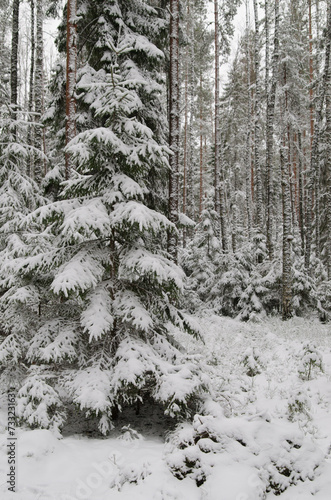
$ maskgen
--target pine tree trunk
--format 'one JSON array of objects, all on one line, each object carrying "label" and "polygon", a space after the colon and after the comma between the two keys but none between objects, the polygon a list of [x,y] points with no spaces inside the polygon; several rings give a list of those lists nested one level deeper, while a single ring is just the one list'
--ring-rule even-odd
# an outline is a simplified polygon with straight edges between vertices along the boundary
[{"label": "pine tree trunk", "polygon": [[220,81],[219,68],[220,62],[219,58],[220,54],[219,49],[219,19],[218,0],[214,0],[214,11],[215,33],[215,117],[214,136],[215,152],[214,175],[214,204],[216,213],[219,215],[220,219],[222,247],[224,252],[228,252],[227,234],[226,227],[225,206],[224,181],[220,182],[220,176],[222,176],[221,169],[221,142],[220,119]]},{"label": "pine tree trunk", "polygon": [[310,168],[308,173],[307,192],[306,219],[306,237],[305,260],[305,266],[308,271],[310,270],[311,245],[312,243],[312,213],[313,193],[315,172],[313,167],[316,163],[313,150],[314,129],[313,106],[313,56],[312,27],[312,23],[311,0],[308,0],[308,12],[309,34],[309,84],[310,112]]},{"label": "pine tree trunk", "polygon": [[[169,186],[169,220],[176,225],[178,221],[178,186],[179,164],[179,0],[170,0],[170,62],[169,93],[169,144],[173,153],[170,157],[169,161],[170,165]],[[173,232],[168,234],[168,252],[177,263],[177,247],[178,241],[176,233]]]},{"label": "pine tree trunk", "polygon": [[291,231],[291,205],[287,162],[285,161],[284,146],[280,152],[282,186],[283,223],[283,247],[282,258],[283,262],[282,271],[282,319],[285,320],[289,319],[292,315],[292,275],[291,252],[291,242],[292,238]]},{"label": "pine tree trunk", "polygon": [[[67,50],[66,73],[66,145],[76,136],[76,99],[74,94],[76,81],[77,59],[77,27],[76,23],[77,7],[77,0],[68,0],[67,7]],[[69,179],[72,166],[72,160],[70,155],[66,152],[65,159],[65,175],[66,179]]]},{"label": "pine tree trunk", "polygon": [[251,99],[251,84],[250,45],[249,38],[250,34],[249,29],[249,5],[248,0],[246,0],[246,41],[245,48],[246,54],[247,88],[247,105],[246,128],[245,162],[246,169],[245,184],[246,206],[248,236],[250,241],[252,237],[252,181],[251,158],[251,106],[252,108]]},{"label": "pine tree trunk", "polygon": [[[282,256],[283,260],[282,273],[282,319],[286,320],[291,317],[293,312],[292,307],[292,273],[291,250],[292,233],[291,228],[292,217],[291,202],[290,177],[289,175],[290,169],[289,135],[288,108],[288,99],[287,90],[285,92],[285,101],[286,125],[281,124],[282,129],[287,128],[287,139],[288,143],[286,147],[286,137],[284,132],[283,135],[283,143],[280,149],[281,177],[282,191],[283,232],[283,247]],[[285,89],[287,85],[286,64],[284,67],[284,85]],[[287,155],[284,154],[287,148]]]},{"label": "pine tree trunk", "polygon": [[[224,177],[224,173],[221,167],[220,174],[220,217],[221,233],[222,249],[224,253],[228,252],[229,245],[228,244],[228,237],[226,211],[225,186]],[[221,165],[224,165],[224,161],[222,155],[222,148],[220,148],[220,155]],[[221,141],[221,135],[220,137],[220,143]]]},{"label": "pine tree trunk", "polygon": [[194,174],[194,133],[193,129],[195,118],[195,103],[194,99],[195,93],[195,83],[194,78],[195,74],[194,59],[194,27],[191,17],[190,22],[190,41],[191,39],[190,52],[189,77],[189,104],[190,114],[188,129],[188,195],[187,193],[188,213],[189,217],[194,221],[195,217]]},{"label": "pine tree trunk", "polygon": [[256,222],[257,228],[260,233],[263,233],[263,215],[262,184],[260,160],[259,148],[260,146],[260,110],[261,106],[260,99],[260,89],[259,66],[259,26],[258,13],[257,0],[253,0],[254,12],[255,25],[254,48],[255,83],[255,105],[254,128],[254,158],[255,174],[256,196]]},{"label": "pine tree trunk", "polygon": [[218,19],[219,15],[218,10],[218,0],[214,0],[214,8],[215,30],[215,124],[214,129],[215,151],[214,174],[214,207],[217,214],[220,215],[220,185],[220,144],[219,140],[220,124],[220,109],[219,68],[220,61],[219,60],[219,23]]},{"label": "pine tree trunk", "polygon": [[[43,0],[37,0],[36,5],[36,50],[35,73],[34,93],[35,109],[36,114],[35,119],[36,124],[34,135],[34,147],[41,152],[43,151],[43,133],[41,123],[41,119],[43,111],[43,57],[44,53],[43,44]],[[34,157],[34,173],[33,171],[34,180],[40,185],[42,177],[42,169],[43,163],[41,154],[36,153]]]},{"label": "pine tree trunk", "polygon": [[[18,101],[18,51],[19,29],[19,10],[20,0],[13,0],[12,13],[12,31],[11,54],[11,78],[10,82],[11,86],[11,96],[10,100],[12,112],[12,119],[16,120],[17,109]],[[16,125],[13,129],[13,135],[15,141],[17,138],[17,128]]]},{"label": "pine tree trunk", "polygon": [[326,140],[326,163],[327,185],[327,263],[328,279],[331,280],[331,75],[330,60],[331,38],[331,6],[328,2],[328,11],[327,18],[328,16],[326,35],[326,51],[324,75],[325,79],[326,114],[326,128],[325,132]]},{"label": "pine tree trunk", "polygon": [[[267,202],[266,233],[268,254],[270,261],[273,257],[273,228],[274,224],[273,217],[273,210],[274,200],[273,195],[274,191],[272,166],[273,160],[273,140],[274,118],[276,92],[279,54],[279,0],[275,0],[274,43],[272,69],[272,78],[270,92],[269,91],[269,49],[266,48],[266,92],[267,100],[266,133],[266,162],[267,184]],[[268,39],[268,31],[267,27],[268,23],[268,18],[267,14],[268,8],[268,0],[265,1],[266,21],[266,29],[267,45],[269,44]]]},{"label": "pine tree trunk", "polygon": [[[187,169],[188,147],[188,69],[188,49],[186,50],[185,65],[185,70],[184,93],[184,125],[183,156],[183,198],[182,211],[185,216],[187,209]],[[183,246],[185,249],[186,243],[186,230],[184,226],[183,233]]]},{"label": "pine tree trunk", "polygon": [[298,132],[298,180],[298,196],[299,200],[298,207],[299,214],[298,219],[299,217],[299,223],[301,242],[301,247],[302,255],[304,255],[305,247],[305,238],[304,215],[304,176],[302,160],[302,154],[303,156],[302,147],[301,132]]},{"label": "pine tree trunk", "polygon": [[202,109],[202,74],[200,71],[200,107],[199,126],[200,130],[199,143],[199,219],[200,221],[203,209],[203,190],[204,186],[203,179],[203,135],[202,122],[203,118]]}]

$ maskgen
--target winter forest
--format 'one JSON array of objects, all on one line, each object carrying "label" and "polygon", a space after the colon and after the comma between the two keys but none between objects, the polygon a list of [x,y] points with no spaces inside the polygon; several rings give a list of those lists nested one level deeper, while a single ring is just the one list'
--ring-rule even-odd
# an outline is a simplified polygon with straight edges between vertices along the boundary
[{"label": "winter forest", "polygon": [[[263,500],[330,499],[331,484],[331,0],[0,0],[0,493],[3,500]],[[46,42],[50,25],[57,26],[52,55]]]}]

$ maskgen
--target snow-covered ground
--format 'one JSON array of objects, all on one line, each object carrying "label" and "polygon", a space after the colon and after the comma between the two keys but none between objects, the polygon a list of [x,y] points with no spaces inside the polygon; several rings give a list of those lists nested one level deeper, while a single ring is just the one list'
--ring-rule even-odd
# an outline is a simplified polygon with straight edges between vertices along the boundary
[{"label": "snow-covered ground", "polygon": [[[312,320],[295,318],[285,323],[276,318],[260,323],[244,323],[206,313],[198,319],[204,333],[205,345],[178,333],[179,338],[193,355],[200,357],[203,368],[211,376],[213,397],[220,405],[210,404],[210,416],[196,417],[193,425],[184,425],[165,444],[163,419],[158,412],[142,411],[139,417],[133,416],[129,428],[123,417],[118,428],[107,438],[86,437],[86,435],[65,433],[64,439],[58,439],[48,430],[17,430],[17,493],[7,492],[7,462],[6,403],[2,400],[0,416],[0,496],[2,500],[123,500],[127,499],[162,500],[251,500],[281,498],[285,500],[308,499],[329,500],[331,495],[331,326]],[[316,363],[309,375],[309,359]],[[319,369],[320,355],[323,359],[323,372]],[[175,476],[186,476],[180,481]]]}]

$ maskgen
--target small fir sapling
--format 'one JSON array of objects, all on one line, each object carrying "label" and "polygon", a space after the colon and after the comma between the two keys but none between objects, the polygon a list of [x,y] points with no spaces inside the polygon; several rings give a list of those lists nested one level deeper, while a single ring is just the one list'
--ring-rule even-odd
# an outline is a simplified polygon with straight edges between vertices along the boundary
[{"label": "small fir sapling", "polygon": [[249,347],[246,351],[242,359],[242,363],[245,367],[247,376],[251,377],[255,377],[256,375],[260,374],[265,367],[264,363],[262,359],[262,355],[259,350],[255,347]]},{"label": "small fir sapling", "polygon": [[299,420],[303,417],[310,419],[311,417],[310,411],[311,409],[311,403],[310,399],[305,390],[300,388],[301,389],[296,389],[292,391],[288,400],[288,413],[290,421]]},{"label": "small fir sapling", "polygon": [[306,343],[298,354],[299,362],[298,369],[299,377],[303,380],[311,380],[313,373],[318,371],[324,373],[323,358],[321,351],[317,347],[314,343]]},{"label": "small fir sapling", "polygon": [[17,397],[17,406],[16,413],[19,420],[27,423],[28,427],[35,428],[52,429],[56,432],[60,431],[65,421],[66,415],[64,406],[58,394],[48,382],[48,377],[42,372],[47,370],[47,366],[31,366],[28,372],[23,385],[18,392]]}]

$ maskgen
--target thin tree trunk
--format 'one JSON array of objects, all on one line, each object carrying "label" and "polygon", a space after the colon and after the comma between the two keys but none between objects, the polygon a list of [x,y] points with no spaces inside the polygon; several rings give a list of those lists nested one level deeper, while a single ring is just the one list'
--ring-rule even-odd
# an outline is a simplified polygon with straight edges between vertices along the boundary
[{"label": "thin tree trunk", "polygon": [[[32,120],[32,115],[34,99],[34,76],[35,54],[35,4],[34,0],[30,0],[31,16],[30,36],[31,40],[31,52],[30,67],[29,90],[29,99],[28,106],[29,116],[29,120]],[[32,157],[27,163],[27,175],[31,176],[33,173],[33,161]],[[30,146],[33,142],[33,130],[32,126],[29,126],[27,141]]]},{"label": "thin tree trunk", "polygon": [[304,177],[302,159],[302,148],[301,133],[299,130],[298,135],[298,179],[299,187],[298,185],[299,207],[298,205],[299,213],[299,226],[300,230],[301,242],[302,255],[304,255],[305,247],[305,238],[304,215]]},{"label": "thin tree trunk", "polygon": [[250,241],[252,237],[252,180],[251,157],[251,85],[250,72],[251,74],[250,55],[250,44],[249,39],[250,35],[249,28],[249,5],[248,0],[246,0],[246,41],[245,48],[246,52],[247,84],[247,106],[246,129],[246,136],[245,159],[246,176],[245,180],[246,204],[248,237]]},{"label": "thin tree trunk", "polygon": [[[37,0],[36,5],[36,53],[35,76],[34,90],[35,110],[36,114],[35,119],[36,124],[34,135],[34,147],[42,153],[43,149],[43,135],[42,131],[41,118],[43,111],[43,57],[44,53],[43,46],[43,0]],[[36,152],[34,159],[34,172],[33,172],[35,181],[40,185],[42,177],[42,168],[43,164],[42,155]]]},{"label": "thin tree trunk", "polygon": [[224,182],[220,182],[221,170],[221,142],[220,119],[220,83],[219,66],[220,62],[219,58],[220,54],[219,49],[219,19],[218,0],[214,0],[214,11],[215,33],[215,128],[214,132],[215,146],[214,182],[214,189],[215,197],[214,204],[216,213],[220,216],[222,248],[225,253],[228,249],[226,225],[224,193]]},{"label": "thin tree trunk", "polygon": [[216,213],[220,216],[220,180],[220,144],[219,140],[220,124],[220,109],[219,68],[220,61],[219,60],[219,23],[218,19],[219,15],[218,8],[218,0],[214,0],[215,40],[215,125],[214,129],[215,147],[214,179],[214,194],[215,192],[214,206]]},{"label": "thin tree trunk", "polygon": [[255,81],[255,113],[254,120],[255,118],[254,127],[254,161],[255,171],[256,193],[256,222],[257,228],[260,233],[263,233],[263,215],[262,184],[260,160],[259,148],[260,146],[260,91],[259,70],[259,26],[258,13],[257,0],[253,0],[254,12],[255,25],[254,48]]},{"label": "thin tree trunk", "polygon": [[280,151],[281,172],[282,192],[283,227],[283,241],[282,262],[283,260],[282,269],[282,319],[285,320],[289,319],[292,315],[292,275],[291,252],[291,242],[292,238],[291,231],[291,205],[289,184],[288,171],[288,166],[286,163],[284,151],[285,145],[285,139]]},{"label": "thin tree trunk", "polygon": [[[282,192],[283,233],[283,247],[282,256],[283,260],[282,271],[282,319],[285,320],[289,319],[292,315],[292,273],[291,250],[292,233],[291,229],[292,215],[291,205],[290,172],[289,130],[288,113],[288,99],[287,90],[285,90],[285,103],[286,124],[283,124],[283,120],[281,115],[282,141],[282,145],[280,149],[281,176]],[[284,66],[284,85],[285,89],[287,84],[286,63]],[[288,143],[286,147],[286,134]],[[284,154],[287,148],[287,155]],[[287,130],[287,134],[285,133],[285,129]],[[287,162],[285,159],[287,156]]]},{"label": "thin tree trunk", "polygon": [[202,119],[203,119],[202,112],[202,74],[200,71],[200,111],[199,122],[200,134],[199,143],[200,141],[199,148],[199,220],[201,220],[201,217],[203,209],[203,190],[204,186],[203,179],[203,140]]},{"label": "thin tree trunk", "polygon": [[[11,53],[11,78],[10,82],[11,86],[11,96],[10,100],[12,112],[12,116],[13,120],[17,120],[16,119],[18,100],[18,51],[19,29],[19,10],[20,0],[13,0],[12,13],[12,30]],[[17,138],[17,128],[16,125],[13,129],[13,137],[15,141]]]},{"label": "thin tree trunk", "polygon": [[[77,0],[68,0],[67,7],[67,50],[66,73],[66,145],[76,136],[76,99],[74,94],[76,81],[77,57],[77,27],[76,23],[77,7]],[[65,158],[65,178],[69,180],[72,166],[71,154],[66,153]]]},{"label": "thin tree trunk", "polygon": [[305,260],[305,266],[308,271],[310,268],[311,245],[312,241],[312,205],[313,199],[314,177],[315,174],[313,164],[315,164],[315,160],[313,150],[314,127],[313,108],[313,53],[312,30],[311,0],[308,0],[308,12],[309,34],[309,81],[310,85],[309,87],[310,109],[310,167],[308,175],[307,195],[306,216],[306,237]]},{"label": "thin tree trunk", "polygon": [[[222,146],[220,149],[220,161],[221,165],[220,174],[220,212],[221,234],[222,248],[224,253],[228,252],[228,237],[226,211],[225,185],[224,178],[224,164],[225,164],[224,160]],[[219,139],[221,145],[221,131],[219,131]]]},{"label": "thin tree trunk", "polygon": [[[182,211],[185,216],[187,209],[187,169],[188,147],[188,49],[186,50],[185,67],[185,71],[184,94],[184,109],[185,107],[184,116],[184,124],[183,157],[183,200]],[[184,226],[183,233],[183,246],[185,249],[186,243],[186,229]]]},{"label": "thin tree trunk", "polygon": [[[170,166],[169,185],[169,220],[176,225],[178,221],[178,184],[179,162],[179,0],[170,0],[170,62],[169,91],[169,144],[173,153],[169,159]],[[168,250],[174,261],[177,262],[177,235],[174,231],[168,234]]]},{"label": "thin tree trunk", "polygon": [[[266,162],[267,184],[267,202],[266,233],[268,254],[270,261],[273,257],[273,228],[274,224],[273,217],[273,208],[274,192],[272,167],[273,157],[273,140],[274,118],[276,92],[279,54],[279,0],[275,0],[275,11],[274,34],[274,43],[272,67],[272,78],[270,92],[269,91],[269,67],[268,56],[269,50],[266,49],[266,85],[267,105],[266,128]],[[268,0],[265,1],[266,19],[266,36],[268,36],[268,32],[267,28],[268,20],[267,14],[268,8]],[[268,37],[267,39],[267,46],[268,44]]]},{"label": "thin tree trunk", "polygon": [[326,51],[324,75],[325,81],[326,112],[326,128],[325,132],[326,138],[326,162],[327,184],[327,261],[328,279],[331,280],[331,76],[330,59],[331,37],[331,6],[328,2],[327,19],[328,17],[326,35]]},{"label": "thin tree trunk", "polygon": [[195,209],[194,170],[194,135],[193,128],[195,117],[195,103],[194,99],[195,95],[195,83],[194,78],[195,74],[194,57],[194,27],[192,17],[190,17],[190,31],[189,29],[190,37],[190,52],[189,79],[189,105],[190,113],[188,131],[188,181],[188,188],[187,201],[188,207],[187,209],[189,217],[193,220],[195,219]]},{"label": "thin tree trunk", "polygon": [[[187,45],[185,55],[185,61],[184,65],[185,69],[184,94],[184,125],[183,154],[183,206],[182,210],[184,215],[186,215],[188,211],[188,195],[190,179],[190,155],[191,143],[189,119],[189,110],[190,76],[190,67],[193,63],[190,57],[191,52],[188,40],[190,40],[191,32],[191,17],[190,0],[187,0],[187,10],[186,29]],[[186,246],[187,228],[183,227],[183,248],[187,247]],[[192,39],[191,44],[193,45]]]}]

